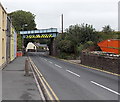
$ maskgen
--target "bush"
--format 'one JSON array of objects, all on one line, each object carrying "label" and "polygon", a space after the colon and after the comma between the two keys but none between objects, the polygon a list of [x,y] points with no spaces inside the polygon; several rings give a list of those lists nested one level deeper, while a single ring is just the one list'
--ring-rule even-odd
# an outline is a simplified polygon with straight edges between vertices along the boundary
[{"label": "bush", "polygon": [[76,59],[76,58],[75,54],[70,54],[63,52],[61,52],[58,56],[59,58],[64,59],[71,60]]},{"label": "bush", "polygon": [[63,40],[59,41],[59,43],[57,45],[58,49],[62,52],[71,53],[74,51],[72,42],[69,40]]}]

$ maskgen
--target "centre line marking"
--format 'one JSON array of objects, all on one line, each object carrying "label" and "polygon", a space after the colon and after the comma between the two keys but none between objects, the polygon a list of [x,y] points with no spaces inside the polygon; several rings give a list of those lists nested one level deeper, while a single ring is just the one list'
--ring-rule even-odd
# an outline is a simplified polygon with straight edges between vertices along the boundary
[{"label": "centre line marking", "polygon": [[53,62],[49,61],[49,63],[53,64]]},{"label": "centre line marking", "polygon": [[77,76],[78,77],[79,77],[81,76],[69,70],[65,70],[68,72]]},{"label": "centre line marking", "polygon": [[120,95],[120,93],[117,92],[111,89],[104,86],[93,81],[90,82],[92,83],[105,89],[109,91],[118,95]]},{"label": "centre line marking", "polygon": [[43,60],[48,61],[46,59]]},{"label": "centre line marking", "polygon": [[57,66],[57,67],[62,68],[62,67],[56,64],[54,65]]}]

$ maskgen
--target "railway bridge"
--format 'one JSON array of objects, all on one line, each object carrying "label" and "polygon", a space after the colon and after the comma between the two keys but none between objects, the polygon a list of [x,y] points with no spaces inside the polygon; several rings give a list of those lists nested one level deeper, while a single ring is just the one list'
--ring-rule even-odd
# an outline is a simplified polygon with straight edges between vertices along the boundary
[{"label": "railway bridge", "polygon": [[56,49],[55,45],[54,38],[58,36],[59,32],[58,34],[57,28],[50,28],[48,29],[41,29],[37,30],[25,31],[20,31],[21,36],[22,34],[23,41],[22,39],[23,43],[22,41],[23,48],[23,50],[24,48],[23,53],[25,52],[25,47],[26,49],[27,45],[31,40],[36,39],[50,39],[49,51],[50,53],[49,54],[54,56],[55,54],[56,56]]}]

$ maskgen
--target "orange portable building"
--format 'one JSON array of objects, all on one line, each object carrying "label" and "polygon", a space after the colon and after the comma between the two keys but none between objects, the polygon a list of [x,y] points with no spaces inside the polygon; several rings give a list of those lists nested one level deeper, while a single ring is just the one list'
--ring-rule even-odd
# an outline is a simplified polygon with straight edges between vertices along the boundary
[{"label": "orange portable building", "polygon": [[107,39],[109,40],[105,40],[103,41],[98,43],[98,45],[101,49],[103,52],[107,52],[111,53],[120,54],[120,39]]}]

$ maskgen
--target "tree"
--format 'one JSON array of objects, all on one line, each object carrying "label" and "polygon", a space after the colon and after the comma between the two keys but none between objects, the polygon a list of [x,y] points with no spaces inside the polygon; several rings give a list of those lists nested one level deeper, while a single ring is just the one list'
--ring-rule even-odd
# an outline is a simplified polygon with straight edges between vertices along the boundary
[{"label": "tree", "polygon": [[113,32],[113,31],[110,26],[111,25],[106,25],[108,26],[101,27],[103,28],[102,32],[106,33],[110,33]]},{"label": "tree", "polygon": [[17,36],[17,48],[18,50],[22,50],[22,37],[19,33]]},{"label": "tree", "polygon": [[[16,31],[19,33],[19,31],[28,30],[32,30],[36,29],[35,19],[35,15],[30,12],[23,11],[21,10],[17,10],[19,11],[15,11],[9,14],[8,14],[12,20],[13,26],[14,26]],[[17,49],[20,50],[22,49],[22,39],[21,35],[18,34],[17,40],[18,39]],[[26,41],[25,44],[26,46]]]},{"label": "tree", "polygon": [[61,55],[63,53],[64,55],[68,54],[66,55],[74,54],[75,56],[79,55],[82,50],[84,49],[88,49],[92,46],[97,43],[99,37],[96,31],[93,27],[92,25],[84,24],[80,24],[82,25],[75,24],[77,25],[73,25],[69,26],[69,27],[64,34],[65,35],[59,35],[56,39],[57,47],[60,52]]},{"label": "tree", "polygon": [[73,53],[73,45],[71,41],[69,40],[62,40],[60,41],[59,41],[57,45],[59,50],[66,53]]},{"label": "tree", "polygon": [[67,30],[66,28],[66,39],[72,41],[74,48],[74,52],[76,55],[78,51],[79,53],[79,48],[81,51],[80,45],[82,44],[83,46],[86,42],[91,41],[95,43],[97,43],[99,37],[97,33],[96,32],[95,27],[94,29],[92,25],[84,24],[79,25],[77,24],[78,25],[74,25],[70,26]]},{"label": "tree", "polygon": [[17,10],[19,11],[15,11],[9,14],[10,18],[11,17],[13,25],[15,28],[17,32],[23,30],[21,31],[26,30],[32,30],[36,29],[35,19],[35,15],[30,12],[23,11],[21,10]]},{"label": "tree", "polygon": [[98,36],[96,33],[96,32],[92,25],[84,24],[80,24],[82,25],[78,25],[70,26],[66,31],[66,32],[68,36],[67,37],[70,41],[71,39],[73,43],[74,41],[75,46],[77,44],[83,44],[88,41],[92,41],[95,42],[97,40]]}]

